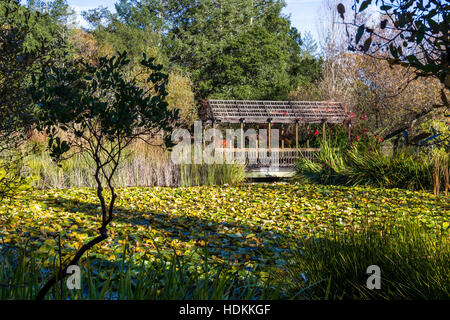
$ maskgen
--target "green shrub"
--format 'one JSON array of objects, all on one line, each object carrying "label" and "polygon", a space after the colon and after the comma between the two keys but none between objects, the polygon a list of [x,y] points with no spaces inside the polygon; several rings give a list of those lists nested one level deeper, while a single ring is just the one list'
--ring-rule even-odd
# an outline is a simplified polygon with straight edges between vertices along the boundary
[{"label": "green shrub", "polygon": [[302,158],[299,162],[297,169],[305,173],[306,176],[314,181],[326,184],[340,184],[346,181],[344,176],[343,176],[346,166],[343,155],[343,148],[333,148],[329,142],[326,140],[321,142],[320,151],[314,161],[312,161],[306,158]]},{"label": "green shrub", "polygon": [[[304,158],[300,159],[296,167],[298,176],[312,182],[326,184],[361,185],[368,185],[377,187],[392,188],[404,188],[412,190],[429,190],[433,189],[433,180],[432,176],[434,168],[433,156],[417,154],[409,150],[403,150],[392,156],[388,156],[382,153],[379,147],[364,147],[352,146],[346,149],[340,148],[332,148],[328,141],[321,142],[321,150],[314,161]],[[441,180],[444,179],[444,173],[441,171]]]},{"label": "green shrub", "polygon": [[379,150],[374,150],[363,153],[359,152],[357,148],[354,147],[346,153],[346,176],[350,184],[355,185],[370,185],[379,187],[396,188],[405,188],[415,190],[432,189],[432,175],[433,163],[427,158],[419,158],[417,155],[410,153],[406,150],[397,153],[391,157],[385,155]]}]

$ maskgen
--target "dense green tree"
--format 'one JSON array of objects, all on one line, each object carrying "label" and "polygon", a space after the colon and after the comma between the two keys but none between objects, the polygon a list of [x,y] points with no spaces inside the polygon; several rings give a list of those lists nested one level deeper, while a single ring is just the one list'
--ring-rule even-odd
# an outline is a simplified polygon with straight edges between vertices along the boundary
[{"label": "dense green tree", "polygon": [[119,19],[130,27],[143,30],[148,29],[154,33],[162,36],[162,34],[167,33],[170,23],[169,24],[170,13],[169,15],[170,8],[174,8],[176,2],[164,0],[119,0],[115,6]]},{"label": "dense green tree", "polygon": [[30,101],[27,89],[31,82],[31,76],[47,72],[51,65],[64,63],[67,50],[65,40],[61,36],[65,27],[60,22],[68,7],[65,1],[58,0],[49,3],[52,15],[36,10],[37,4],[30,2],[29,7],[25,7],[17,0],[8,0],[0,3],[0,47],[1,51],[0,58],[0,107],[9,110],[11,115],[21,115],[23,120],[28,113],[26,109]]},{"label": "dense green tree", "polygon": [[212,96],[217,98],[236,99],[283,99],[291,85],[289,58],[289,52],[277,46],[277,35],[269,31],[261,25],[255,25],[227,41],[216,55],[205,61],[192,71],[197,83],[197,90],[200,97]]},{"label": "dense green tree", "polygon": [[102,8],[85,13],[85,17],[93,26],[96,37],[102,43],[108,43],[118,49],[151,47],[158,52],[159,62],[170,66],[171,69],[178,69],[189,73],[195,87],[197,99],[210,97],[240,99],[283,99],[287,97],[288,92],[305,82],[316,81],[320,76],[320,61],[312,55],[303,55],[300,47],[302,43],[299,32],[291,26],[288,18],[281,13],[285,3],[278,0],[205,0],[199,1],[183,0],[179,1],[167,0],[120,0],[116,5],[117,14],[112,14]]},{"label": "dense green tree", "polygon": [[[96,8],[83,13],[83,17],[90,23],[93,28],[92,33],[95,37],[99,46],[104,49],[102,51],[114,54],[125,51],[129,52],[129,57],[135,65],[140,61],[142,51],[148,54],[155,57],[157,62],[168,66],[168,60],[161,50],[161,38],[157,33],[153,31],[151,21],[144,20],[147,25],[143,25],[144,22],[140,22],[140,18],[130,13],[128,14],[123,13],[123,9],[118,12],[124,15],[110,13],[106,8]],[[136,8],[130,8],[134,13]],[[130,64],[131,69],[134,64]]]},{"label": "dense green tree", "polygon": [[281,99],[285,98],[290,89],[297,86],[300,58],[300,47],[301,41],[299,33],[291,27],[288,19],[280,13],[285,3],[281,1],[219,1],[208,0],[196,2],[188,2],[182,15],[175,20],[175,24],[169,35],[173,47],[169,47],[171,60],[190,70],[197,90],[197,97],[204,98],[211,96],[217,97],[239,99]]},{"label": "dense green tree", "polygon": [[28,130],[33,126],[34,120],[31,108],[31,98],[27,91],[32,76],[46,72],[47,67],[55,61],[54,57],[60,48],[57,44],[61,28],[57,24],[52,16],[26,7],[17,0],[8,0],[0,2],[0,196],[9,194],[22,181],[20,176],[22,155],[19,148],[22,143]]}]

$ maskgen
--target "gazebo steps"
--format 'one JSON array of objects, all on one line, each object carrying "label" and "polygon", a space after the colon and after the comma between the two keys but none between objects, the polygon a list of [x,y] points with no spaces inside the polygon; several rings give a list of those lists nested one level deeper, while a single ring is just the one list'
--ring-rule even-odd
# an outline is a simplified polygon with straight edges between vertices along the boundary
[{"label": "gazebo steps", "polygon": [[295,176],[295,169],[293,168],[270,167],[262,167],[260,168],[256,168],[252,169],[252,168],[247,169],[245,174],[246,178],[256,179],[261,178],[290,178],[294,176]]}]

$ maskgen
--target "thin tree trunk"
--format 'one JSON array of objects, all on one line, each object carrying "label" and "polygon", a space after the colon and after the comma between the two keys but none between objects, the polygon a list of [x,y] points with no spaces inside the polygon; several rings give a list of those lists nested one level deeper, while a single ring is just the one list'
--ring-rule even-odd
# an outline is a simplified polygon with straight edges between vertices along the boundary
[{"label": "thin tree trunk", "polygon": [[57,279],[61,282],[67,274],[67,270],[70,265],[74,265],[78,263],[80,259],[86,251],[90,249],[97,244],[108,238],[107,234],[106,229],[101,230],[101,234],[81,247],[75,255],[73,259],[70,261],[68,265],[63,268],[55,275],[44,285],[36,296],[36,300],[43,300],[48,292],[55,284]]},{"label": "thin tree trunk", "polygon": [[109,203],[108,213],[106,209],[106,202],[103,193],[103,189],[99,175],[102,167],[97,162],[97,168],[94,176],[97,183],[97,195],[100,201],[102,210],[102,224],[98,231],[100,235],[83,245],[76,253],[70,262],[49,280],[47,282],[41,289],[36,296],[36,300],[43,300],[49,291],[56,283],[56,281],[62,281],[67,275],[67,270],[69,266],[77,264],[86,251],[108,238],[107,227],[113,219],[113,209],[116,197],[111,181],[118,164],[116,164],[111,175],[107,178],[109,187],[111,191],[112,197]]}]

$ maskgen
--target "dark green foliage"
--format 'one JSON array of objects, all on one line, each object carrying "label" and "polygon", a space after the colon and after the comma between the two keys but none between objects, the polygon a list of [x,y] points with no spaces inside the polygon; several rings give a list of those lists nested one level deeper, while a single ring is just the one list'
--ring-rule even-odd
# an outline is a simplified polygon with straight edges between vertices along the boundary
[{"label": "dark green foliage", "polygon": [[[56,159],[69,150],[69,141],[61,141],[56,135],[56,129],[72,133],[74,138],[89,143],[90,139],[100,139],[93,144],[106,143],[117,144],[117,148],[122,148],[140,136],[155,134],[161,130],[169,131],[171,128],[170,121],[176,117],[175,113],[168,110],[165,102],[167,75],[161,72],[162,66],[153,64],[154,58],[141,60],[141,65],[152,71],[148,81],[153,87],[152,92],[146,91],[138,86],[135,80],[128,80],[123,72],[130,62],[127,58],[126,53],[122,53],[118,57],[106,58],[101,58],[97,66],[92,66],[87,63],[80,62],[77,67],[67,68],[52,68],[52,72],[37,79],[32,89],[33,97],[38,103],[36,109],[36,114],[39,120],[39,130],[45,130],[50,137],[49,145]],[[71,142],[82,148],[79,142],[75,140]]]},{"label": "dark green foliage", "polygon": [[[235,0],[222,1],[218,0],[187,1],[157,0],[122,0],[116,5],[117,15],[98,9],[87,12],[84,16],[94,27],[94,33],[101,43],[111,45],[117,51],[127,46],[131,48],[138,47],[142,50],[149,46],[156,48],[159,61],[170,64],[171,68],[184,70],[189,73],[196,87],[196,97],[200,99],[210,97],[236,99],[286,99],[289,92],[300,85],[313,82],[321,77],[320,66],[322,62],[311,54],[307,55],[300,47],[302,40],[297,30],[290,25],[289,19],[280,12],[286,3],[278,0],[265,1]],[[314,51],[314,45],[310,43],[308,50]]]},{"label": "dark green foliage", "polygon": [[30,106],[32,101],[26,90],[31,81],[31,77],[42,72],[51,62],[60,48],[55,46],[59,28],[51,16],[40,13],[22,6],[18,0],[7,0],[0,3],[0,198],[12,194],[23,182],[22,175],[23,157],[21,146],[24,142],[26,133],[33,127],[34,119]]},{"label": "dark green foliage", "polygon": [[53,50],[51,49],[55,39],[56,27],[50,17],[28,9],[20,5],[18,1],[9,0],[0,3],[0,126],[0,131],[15,130],[21,127],[31,125],[29,107],[31,100],[26,91],[31,79],[31,75],[41,72],[49,62]]},{"label": "dark green foliage", "polygon": [[231,39],[225,44],[220,55],[213,60],[208,61],[204,66],[194,73],[198,83],[199,94],[204,97],[210,95],[215,98],[232,99],[248,99],[279,100],[286,99],[286,95],[290,88],[293,88],[288,70],[289,52],[278,45],[277,35],[268,31],[264,26],[255,25]]},{"label": "dark green foliage", "polygon": [[185,11],[185,17],[171,33],[175,41],[176,54],[171,56],[171,60],[188,68],[192,73],[192,77],[198,88],[197,96],[203,98],[210,96],[233,99],[285,99],[288,92],[298,85],[298,73],[300,66],[300,36],[297,31],[290,26],[289,20],[281,15],[281,10],[284,5],[282,1],[237,1],[202,1],[198,6],[192,5]]},{"label": "dark green foliage", "polygon": [[[36,104],[35,113],[38,120],[37,129],[46,133],[49,137],[48,148],[53,159],[59,162],[72,147],[79,151],[85,151],[94,163],[93,169],[97,187],[97,194],[101,207],[101,223],[98,236],[83,245],[67,265],[59,270],[42,288],[36,298],[42,300],[55,283],[63,278],[69,265],[76,264],[86,251],[108,238],[107,228],[114,218],[114,205],[117,197],[113,180],[123,157],[124,150],[135,140],[140,139],[146,141],[153,140],[158,134],[163,137],[166,146],[170,146],[170,137],[166,132],[171,131],[173,122],[177,119],[177,112],[168,111],[166,87],[168,76],[161,72],[163,66],[154,64],[154,58],[147,59],[145,53],[140,65],[148,70],[150,75],[147,80],[150,89],[145,90],[139,87],[135,79],[128,79],[125,72],[130,63],[125,52],[116,57],[108,58],[103,57],[95,67],[86,62],[79,62],[75,67],[69,66],[60,68],[54,67],[51,71],[34,80],[34,86],[30,89]],[[111,198],[106,200],[103,193],[103,180],[111,193]],[[59,136],[64,132],[64,140]]]}]

